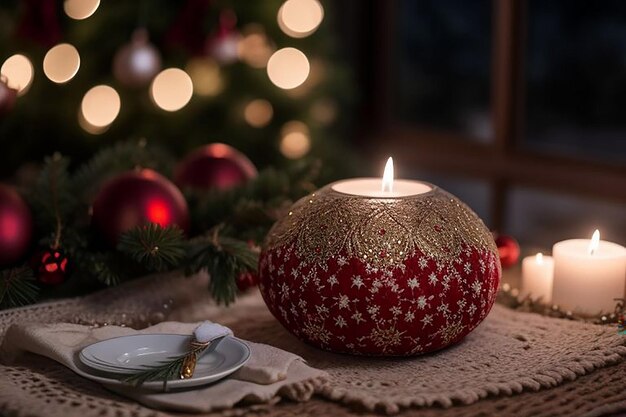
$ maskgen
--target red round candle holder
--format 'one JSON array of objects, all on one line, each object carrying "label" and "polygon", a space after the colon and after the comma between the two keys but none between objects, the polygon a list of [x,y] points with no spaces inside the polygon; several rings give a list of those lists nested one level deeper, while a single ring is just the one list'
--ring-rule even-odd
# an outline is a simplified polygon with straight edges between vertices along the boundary
[{"label": "red round candle holder", "polygon": [[331,184],[295,203],[287,216],[276,223],[267,236],[260,259],[259,272],[259,286],[266,304],[275,317],[292,333],[305,342],[326,350],[350,354],[404,356],[431,352],[459,342],[485,318],[494,303],[501,276],[501,269],[497,249],[491,234],[477,215],[459,199],[434,185],[426,193],[394,198],[374,198],[341,193],[334,190]]}]

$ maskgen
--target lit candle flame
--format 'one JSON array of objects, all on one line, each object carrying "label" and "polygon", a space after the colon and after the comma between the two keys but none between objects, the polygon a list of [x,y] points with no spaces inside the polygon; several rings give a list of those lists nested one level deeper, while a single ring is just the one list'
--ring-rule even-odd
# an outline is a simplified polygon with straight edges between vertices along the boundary
[{"label": "lit candle flame", "polygon": [[592,255],[595,253],[598,248],[600,239],[600,233],[598,229],[596,229],[593,234],[588,249],[589,254]]},{"label": "lit candle flame", "polygon": [[393,165],[393,161],[392,157],[389,157],[386,164],[384,171],[382,182],[382,192],[393,192],[394,170]]},{"label": "lit candle flame", "polygon": [[536,254],[536,262],[538,265],[542,265],[543,263],[543,254],[540,252]]}]

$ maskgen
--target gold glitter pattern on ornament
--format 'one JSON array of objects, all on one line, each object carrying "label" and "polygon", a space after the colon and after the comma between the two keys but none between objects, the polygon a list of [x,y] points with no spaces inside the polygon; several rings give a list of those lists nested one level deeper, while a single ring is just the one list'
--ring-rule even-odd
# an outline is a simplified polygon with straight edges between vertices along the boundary
[{"label": "gold glitter pattern on ornament", "polygon": [[456,259],[464,248],[472,248],[497,254],[497,249],[490,233],[481,220],[462,202],[450,194],[436,187],[428,193],[395,199],[378,199],[347,195],[333,191],[329,185],[293,204],[288,216],[276,223],[268,235],[265,244],[268,249],[290,244],[295,241],[296,255],[304,262],[311,264],[324,263],[344,251],[349,256],[354,256],[375,267],[401,267],[404,260],[418,250],[436,261],[450,261]]}]

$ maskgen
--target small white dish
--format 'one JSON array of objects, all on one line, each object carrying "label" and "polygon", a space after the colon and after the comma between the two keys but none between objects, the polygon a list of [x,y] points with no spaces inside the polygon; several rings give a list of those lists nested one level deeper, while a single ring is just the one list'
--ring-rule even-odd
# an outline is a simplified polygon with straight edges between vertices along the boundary
[{"label": "small white dish", "polygon": [[[133,372],[185,354],[189,347],[191,336],[164,334],[145,334],[119,337],[99,342],[86,347],[79,353],[76,363],[82,376],[108,385],[130,385],[119,380],[120,375],[126,375]],[[199,358],[193,377],[188,379],[173,379],[168,381],[167,386],[172,389],[197,386],[214,382],[231,374],[243,366],[250,357],[250,350],[245,343],[233,337],[226,337],[217,346],[215,351],[206,353]],[[151,381],[145,383],[140,386],[147,389],[163,389],[163,381]]]}]

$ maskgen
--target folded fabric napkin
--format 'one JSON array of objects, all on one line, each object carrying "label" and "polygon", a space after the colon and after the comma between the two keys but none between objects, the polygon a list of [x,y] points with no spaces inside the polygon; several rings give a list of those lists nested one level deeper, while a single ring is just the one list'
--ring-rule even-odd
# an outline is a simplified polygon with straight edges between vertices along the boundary
[{"label": "folded fabric napkin", "polygon": [[[250,360],[239,370],[230,376],[213,384],[182,391],[164,392],[149,391],[138,387],[105,385],[108,389],[153,408],[172,411],[201,413],[230,408],[241,402],[250,403],[260,403],[274,401],[277,396],[297,401],[306,401],[311,397],[316,388],[324,384],[327,376],[326,372],[309,367],[301,357],[268,345],[246,342],[251,351]],[[110,326],[95,328],[87,326],[65,323],[46,324],[32,323],[14,325],[8,329],[0,350],[0,359],[7,364],[15,361],[22,354],[28,352],[45,356],[62,364],[79,374],[83,372],[78,356],[82,348],[96,342],[124,335],[161,333],[191,335],[199,323],[164,322],[142,330],[136,330],[124,327]]]}]

